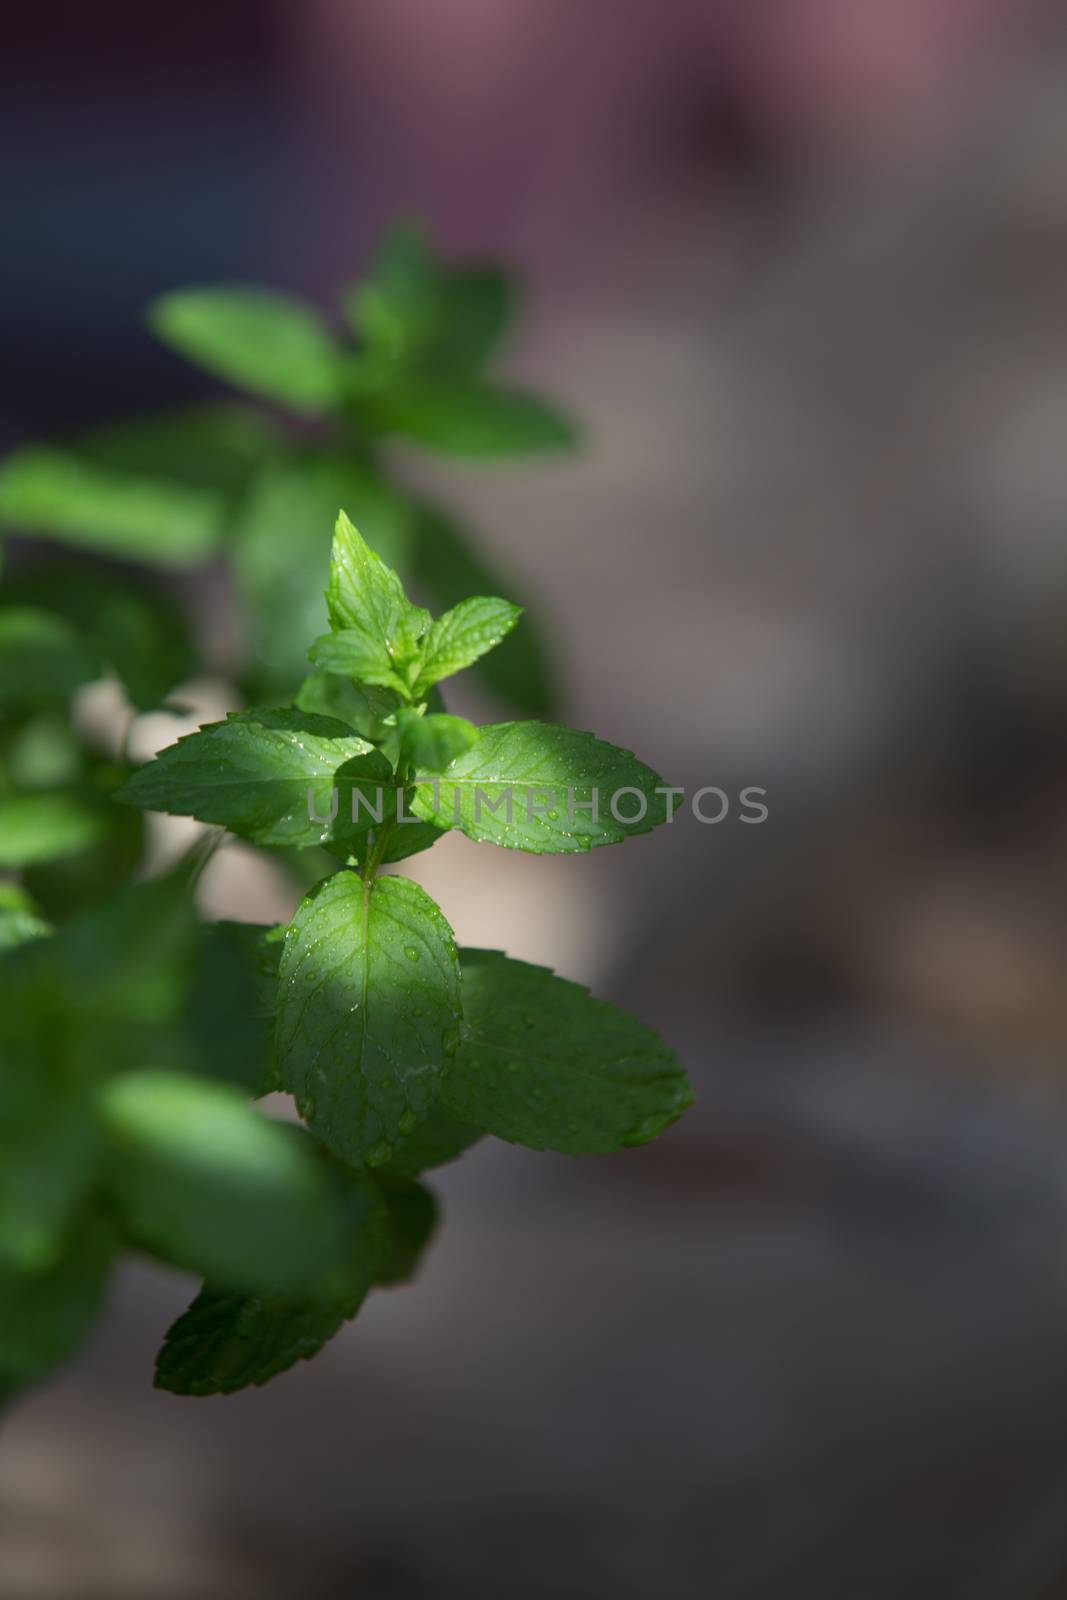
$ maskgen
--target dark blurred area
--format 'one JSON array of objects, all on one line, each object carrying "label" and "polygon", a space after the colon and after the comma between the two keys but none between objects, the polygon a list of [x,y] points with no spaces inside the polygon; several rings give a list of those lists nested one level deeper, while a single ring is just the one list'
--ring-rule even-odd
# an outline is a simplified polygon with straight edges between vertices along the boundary
[{"label": "dark blurred area", "polygon": [[[378,1300],[319,1357],[260,1392],[197,1403],[147,1390],[153,1353],[189,1284],[131,1272],[89,1357],[14,1412],[0,1454],[0,1591],[11,1600],[549,1596],[558,1599],[1052,1600],[1067,1590],[1067,14],[1026,0],[582,0],[314,0],[153,10],[109,0],[91,7],[14,5],[2,28],[1,446],[204,394],[209,386],[143,331],[143,304],[178,284],[249,278],[325,299],[362,269],[383,226],[421,215],[443,248],[511,256],[530,302],[510,370],[562,399],[590,430],[580,459],[503,473],[444,465],[432,477],[537,597],[555,638],[569,721],[633,748],[677,785],[767,789],[764,826],[693,821],[580,860],[537,860],[449,839],[410,868],[448,908],[461,941],[547,962],[657,1023],[689,1067],[699,1103],[659,1145],[608,1160],[539,1156],[490,1141],[435,1177],[448,1222],[415,1289]],[[206,878],[205,909],[254,919],[288,914],[287,889],[237,848]]]}]

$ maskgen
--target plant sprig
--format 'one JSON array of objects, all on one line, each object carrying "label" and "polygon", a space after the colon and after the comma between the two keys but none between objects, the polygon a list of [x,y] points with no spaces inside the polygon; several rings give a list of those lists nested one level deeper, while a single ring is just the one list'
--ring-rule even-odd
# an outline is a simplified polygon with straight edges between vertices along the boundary
[{"label": "plant sprig", "polygon": [[[475,662],[518,622],[519,609],[497,598],[475,597],[435,620],[409,601],[399,580],[342,513],[337,520],[327,595],[331,632],[311,648],[315,667],[353,695],[358,724],[296,708],[243,712],[182,739],[133,775],[117,796],[132,805],[196,816],[261,845],[328,843],[346,862],[307,893],[287,928],[257,933],[260,958],[277,959],[274,1036],[264,1083],[291,1093],[306,1127],[344,1169],[385,1183],[385,1200],[427,1168],[458,1155],[485,1134],[567,1154],[604,1153],[654,1139],[692,1100],[685,1074],[670,1049],[645,1025],[550,972],[495,952],[459,950],[443,913],[421,886],[383,870],[453,829],[511,848],[559,854],[610,843],[666,819],[659,777],[629,753],[572,730],[531,722],[481,727],[429,707],[441,681]],[[280,1305],[251,1319],[234,1369],[229,1286],[210,1281],[203,1297],[171,1334],[161,1366],[161,1382],[196,1393],[275,1372],[285,1350],[307,1354],[308,1316]],[[598,816],[592,797],[612,786],[639,798],[643,815],[631,825]],[[512,820],[480,818],[479,800],[493,802],[507,786]],[[542,797],[552,785],[583,808],[580,823]],[[338,1298],[314,1327],[324,1337],[349,1314]],[[445,808],[435,790],[455,797]]]}]

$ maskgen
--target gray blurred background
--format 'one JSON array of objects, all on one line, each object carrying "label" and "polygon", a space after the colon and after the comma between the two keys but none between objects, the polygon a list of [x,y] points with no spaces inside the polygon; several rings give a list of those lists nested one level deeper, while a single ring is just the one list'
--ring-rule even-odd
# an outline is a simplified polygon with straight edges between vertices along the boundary
[{"label": "gray blurred background", "polygon": [[[1015,0],[300,0],[195,7],[14,5],[2,25],[1,445],[203,393],[202,384],[140,329],[143,302],[182,282],[258,278],[325,299],[360,269],[387,221],[418,213],[448,250],[509,253],[525,274],[530,305],[510,370],[565,402],[589,427],[583,458],[516,470],[418,468],[519,574],[552,629],[571,722],[631,747],[677,785],[767,788],[766,824],[674,827],[582,860],[536,860],[450,838],[410,868],[443,903],[462,941],[549,962],[658,1024],[692,1072],[698,1105],[657,1147],[578,1162],[487,1142],[435,1179],[447,1221],[416,1288],[377,1297],[320,1358],[253,1394],[181,1401],[147,1388],[160,1333],[190,1297],[188,1281],[131,1270],[87,1359],[16,1410],[0,1443],[0,1591],[7,1600],[272,1600],[291,1597],[803,1600],[1050,1600],[1067,1592],[1067,16]],[[221,852],[204,885],[207,911],[259,920],[290,914],[297,891],[239,847]]]}]

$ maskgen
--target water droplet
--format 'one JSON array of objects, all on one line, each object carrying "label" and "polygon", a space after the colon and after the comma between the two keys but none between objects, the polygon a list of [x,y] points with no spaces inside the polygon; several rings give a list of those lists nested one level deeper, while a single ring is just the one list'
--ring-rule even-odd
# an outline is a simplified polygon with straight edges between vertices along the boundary
[{"label": "water droplet", "polygon": [[398,1126],[401,1133],[405,1135],[411,1134],[414,1130],[417,1124],[417,1119],[413,1112],[407,1110],[399,1119]]},{"label": "water droplet", "polygon": [[460,1040],[460,1030],[456,1028],[449,1028],[443,1033],[442,1042],[444,1053],[448,1056],[454,1056],[459,1048]]},{"label": "water droplet", "polygon": [[368,1151],[366,1157],[367,1165],[372,1168],[384,1165],[392,1158],[392,1148],[390,1144],[384,1141],[380,1141],[372,1146]]},{"label": "water droplet", "polygon": [[417,961],[419,958],[418,950],[413,946],[410,945],[405,947],[405,954],[410,961]]},{"label": "water droplet", "polygon": [[547,812],[548,819],[554,822],[559,820],[559,814],[557,810],[552,809]]}]

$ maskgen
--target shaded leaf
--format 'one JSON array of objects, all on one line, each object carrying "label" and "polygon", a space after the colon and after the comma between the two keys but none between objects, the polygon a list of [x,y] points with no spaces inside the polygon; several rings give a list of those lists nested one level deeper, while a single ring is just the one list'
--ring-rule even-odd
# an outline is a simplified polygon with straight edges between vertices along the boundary
[{"label": "shaded leaf", "polygon": [[457,1159],[484,1136],[484,1130],[472,1124],[456,1120],[437,1103],[410,1135],[399,1140],[394,1147],[391,1160],[375,1174],[382,1182],[392,1178],[409,1178]]},{"label": "shaded leaf", "polygon": [[39,1379],[74,1355],[87,1335],[95,1319],[113,1258],[114,1242],[110,1228],[96,1217],[87,1217],[61,1260],[47,1272],[27,1273],[0,1267],[0,1384],[5,1388],[19,1388]]},{"label": "shaded leaf", "polygon": [[329,1299],[347,1292],[347,1250],[344,1213],[321,1170],[295,1129],[273,1122],[251,1108],[236,1089],[174,1073],[144,1072],[124,1075],[104,1086],[101,1104],[110,1140],[109,1187],[121,1209],[130,1238],[164,1259],[199,1273],[228,1288]]},{"label": "shaded leaf", "polygon": [[381,1286],[398,1286],[408,1282],[414,1277],[420,1258],[435,1230],[439,1219],[439,1208],[434,1194],[420,1183],[405,1179],[384,1179],[382,1185],[389,1216],[389,1249],[379,1269],[376,1281]]},{"label": "shaded leaf", "polygon": [[489,951],[462,951],[464,1025],[461,1046],[450,1066],[442,1096],[444,1106],[453,1115],[508,1140],[570,1154],[603,1153],[653,1140],[692,1103],[692,1090],[675,1055],[653,1030],[618,1008],[590,996],[586,988],[555,976],[551,971]]},{"label": "shaded leaf", "polygon": [[192,1056],[201,1075],[236,1084],[255,1098],[281,1087],[274,1070],[273,1047],[280,960],[285,927],[226,921],[205,926],[199,940],[196,970],[186,1015]]},{"label": "shaded leaf", "polygon": [[575,427],[548,403],[531,394],[485,383],[475,378],[420,373],[416,376],[397,376],[396,381],[359,397],[354,406],[357,417],[374,433],[400,436],[444,453],[475,457],[511,456],[571,448],[578,442]]},{"label": "shaded leaf", "polygon": [[397,725],[400,735],[402,757],[414,773],[443,773],[455,758],[472,747],[478,738],[478,729],[466,719],[447,714],[432,714],[421,716],[410,708],[397,712]]}]

